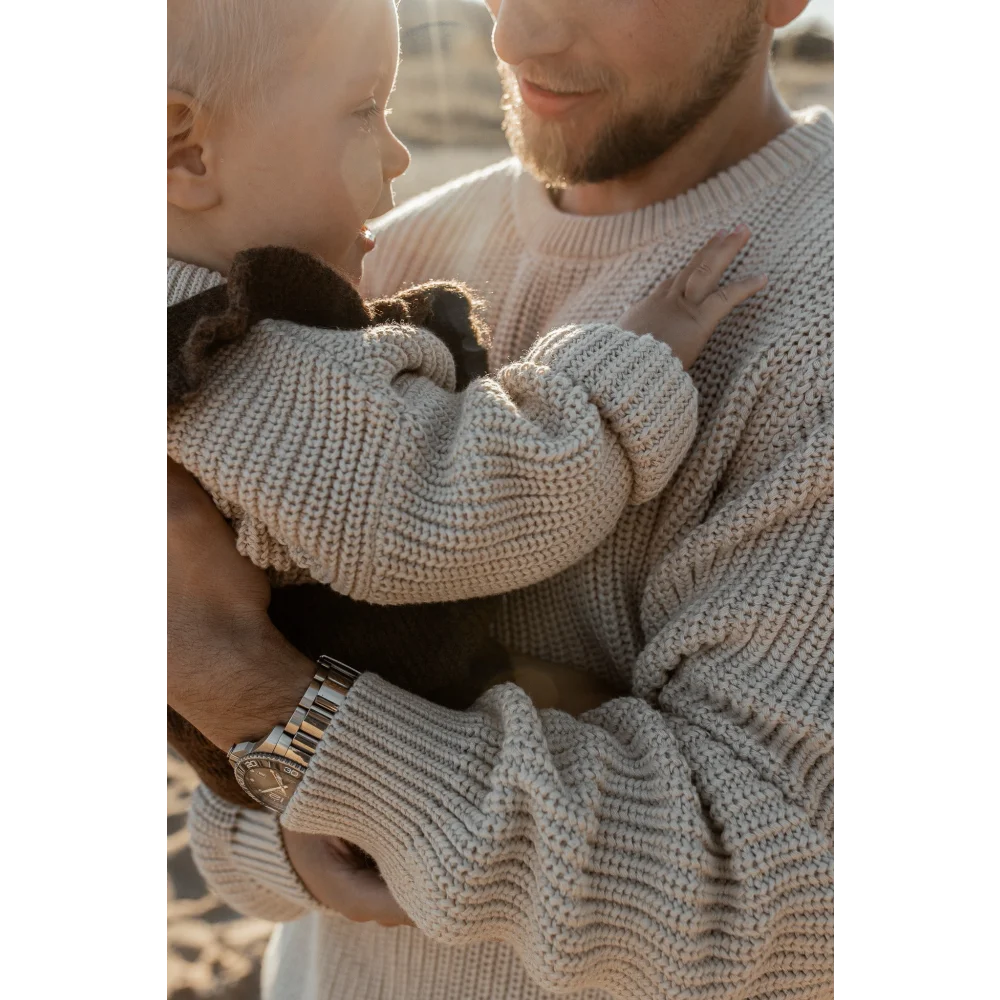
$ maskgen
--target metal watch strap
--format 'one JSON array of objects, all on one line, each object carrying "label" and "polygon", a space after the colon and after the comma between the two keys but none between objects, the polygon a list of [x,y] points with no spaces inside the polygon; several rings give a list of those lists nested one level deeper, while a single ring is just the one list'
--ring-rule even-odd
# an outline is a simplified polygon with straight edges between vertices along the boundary
[{"label": "metal watch strap", "polygon": [[296,761],[304,766],[308,765],[333,717],[342,705],[354,681],[360,676],[361,672],[326,655],[318,657],[316,670],[310,685],[282,733],[273,752]]}]

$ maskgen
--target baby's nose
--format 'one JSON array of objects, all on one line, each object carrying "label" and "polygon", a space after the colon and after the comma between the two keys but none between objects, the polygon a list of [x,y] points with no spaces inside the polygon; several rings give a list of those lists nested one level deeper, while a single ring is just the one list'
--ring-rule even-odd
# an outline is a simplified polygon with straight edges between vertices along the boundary
[{"label": "baby's nose", "polygon": [[389,146],[383,157],[384,175],[388,182],[402,175],[409,167],[411,159],[408,149],[395,135],[390,135]]}]

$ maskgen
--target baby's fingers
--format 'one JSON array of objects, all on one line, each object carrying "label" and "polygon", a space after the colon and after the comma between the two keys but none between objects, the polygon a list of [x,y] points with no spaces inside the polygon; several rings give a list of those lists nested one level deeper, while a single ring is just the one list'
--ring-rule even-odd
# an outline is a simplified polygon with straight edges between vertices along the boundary
[{"label": "baby's fingers", "polygon": [[759,274],[719,288],[705,299],[699,308],[702,320],[712,329],[735,308],[763,289],[767,284],[767,275]]},{"label": "baby's fingers", "polygon": [[723,275],[750,239],[750,229],[744,224],[740,224],[731,233],[720,232],[699,251],[678,278],[677,289],[691,305],[700,305],[715,291]]}]

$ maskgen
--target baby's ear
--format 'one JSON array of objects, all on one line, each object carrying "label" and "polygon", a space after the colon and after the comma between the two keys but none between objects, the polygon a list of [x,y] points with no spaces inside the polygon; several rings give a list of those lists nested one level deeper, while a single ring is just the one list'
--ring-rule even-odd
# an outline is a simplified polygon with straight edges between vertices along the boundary
[{"label": "baby's ear", "polygon": [[168,203],[184,211],[196,212],[215,207],[220,201],[217,178],[213,169],[208,134],[208,116],[203,107],[190,95],[185,92],[168,88],[167,116],[168,120]]}]

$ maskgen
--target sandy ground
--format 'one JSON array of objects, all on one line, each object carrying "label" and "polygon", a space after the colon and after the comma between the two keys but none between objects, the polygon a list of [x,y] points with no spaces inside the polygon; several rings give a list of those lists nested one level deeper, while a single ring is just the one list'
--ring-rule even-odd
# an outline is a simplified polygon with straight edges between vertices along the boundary
[{"label": "sandy ground", "polygon": [[[170,1000],[256,1000],[259,995],[259,962],[272,927],[268,922],[239,916],[209,893],[191,858],[185,821],[188,802],[196,781],[189,767],[168,752],[167,765],[168,951],[168,991]],[[397,197],[400,202],[432,187],[510,155],[499,134],[497,141],[475,146],[411,146],[412,166],[396,185]],[[788,102],[794,109],[818,103],[833,109],[833,66],[792,63],[777,66],[776,77]]]},{"label": "sandy ground", "polygon": [[209,996],[223,1000],[255,1000],[259,995],[259,962],[272,928],[270,922],[242,917],[219,902],[207,889],[191,858],[186,823],[187,806],[197,780],[190,768],[168,749],[167,766],[168,951],[168,992],[171,1000],[192,1000]]}]

